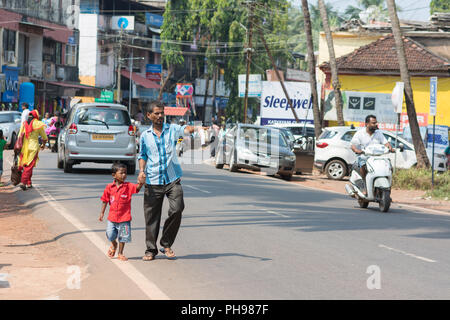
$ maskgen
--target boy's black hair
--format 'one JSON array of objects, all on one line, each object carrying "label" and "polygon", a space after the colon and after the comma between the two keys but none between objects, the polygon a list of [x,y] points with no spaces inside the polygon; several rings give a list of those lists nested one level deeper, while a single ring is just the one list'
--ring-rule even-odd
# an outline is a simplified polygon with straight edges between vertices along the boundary
[{"label": "boy's black hair", "polygon": [[127,169],[127,166],[125,164],[121,163],[114,163],[112,166],[112,174],[114,174],[118,171],[123,168]]},{"label": "boy's black hair", "polygon": [[0,130],[0,139],[3,139],[3,132],[4,131]]}]

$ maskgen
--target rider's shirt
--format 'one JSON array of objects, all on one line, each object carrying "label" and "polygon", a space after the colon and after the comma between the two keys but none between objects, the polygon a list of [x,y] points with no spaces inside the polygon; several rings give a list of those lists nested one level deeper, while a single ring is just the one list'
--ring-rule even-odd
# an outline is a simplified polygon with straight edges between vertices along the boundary
[{"label": "rider's shirt", "polygon": [[351,141],[351,144],[355,146],[359,149],[361,150],[370,145],[375,144],[380,144],[385,145],[388,141],[380,130],[376,130],[371,136],[367,131],[366,128],[364,128],[356,132]]}]

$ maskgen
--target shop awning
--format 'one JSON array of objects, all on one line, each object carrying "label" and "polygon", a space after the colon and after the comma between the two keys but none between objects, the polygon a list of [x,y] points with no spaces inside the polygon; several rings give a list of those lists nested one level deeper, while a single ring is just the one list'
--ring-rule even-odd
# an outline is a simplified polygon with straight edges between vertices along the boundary
[{"label": "shop awning", "polygon": [[182,107],[164,107],[164,114],[167,116],[184,116],[188,110],[188,108]]},{"label": "shop awning", "polygon": [[59,95],[64,96],[90,96],[96,98],[100,98],[102,89],[95,87],[81,84],[77,83],[63,82],[48,81],[47,84],[57,86],[61,88],[58,93]]},{"label": "shop awning", "polygon": [[[137,84],[145,88],[150,89],[160,89],[161,87],[156,82],[149,80],[138,74],[134,72],[133,71],[131,76],[133,81]],[[122,76],[123,76],[129,79],[130,77],[130,71],[126,70],[122,70],[121,72]]]}]

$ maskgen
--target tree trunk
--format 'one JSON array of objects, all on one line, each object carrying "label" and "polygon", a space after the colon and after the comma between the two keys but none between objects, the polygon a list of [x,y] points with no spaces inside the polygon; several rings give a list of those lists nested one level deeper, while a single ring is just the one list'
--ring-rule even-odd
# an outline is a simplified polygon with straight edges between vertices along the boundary
[{"label": "tree trunk", "polygon": [[206,74],[206,78],[205,93],[203,103],[203,118],[202,120],[204,124],[206,120],[206,106],[208,93],[209,87],[209,83],[210,77],[209,73]]},{"label": "tree trunk", "polygon": [[430,168],[430,162],[428,158],[424,144],[422,140],[413,98],[413,93],[411,85],[410,78],[403,41],[403,39],[397,14],[394,0],[386,0],[387,4],[396,46],[397,54],[400,70],[401,78],[404,83],[404,87],[405,99],[410,128],[417,160],[417,168]]},{"label": "tree trunk", "polygon": [[217,65],[214,69],[213,82],[213,87],[212,104],[212,116],[215,117],[216,113],[216,94],[217,76],[218,68]]},{"label": "tree trunk", "polygon": [[310,84],[313,102],[313,111],[314,119],[315,135],[317,139],[320,135],[322,130],[322,120],[320,114],[318,101],[319,99],[317,90],[316,71],[313,40],[312,35],[312,30],[309,10],[307,0],[302,0],[302,8],[304,19],[304,24],[307,42],[308,54],[308,69],[310,76]]},{"label": "tree trunk", "polygon": [[333,41],[330,28],[328,23],[328,19],[326,9],[323,0],[318,0],[318,3],[322,20],[324,31],[326,36],[327,44],[329,51],[330,62],[330,66],[332,78],[332,84],[335,95],[335,100],[337,116],[338,126],[345,126],[343,115],[343,110],[342,97],[340,89],[340,85],[338,75],[338,71],[336,61],[334,48]]},{"label": "tree trunk", "polygon": [[170,78],[174,72],[175,68],[174,65],[170,65],[168,71],[167,77],[164,79],[159,92],[158,96],[158,100],[161,100],[163,92],[167,85]]}]

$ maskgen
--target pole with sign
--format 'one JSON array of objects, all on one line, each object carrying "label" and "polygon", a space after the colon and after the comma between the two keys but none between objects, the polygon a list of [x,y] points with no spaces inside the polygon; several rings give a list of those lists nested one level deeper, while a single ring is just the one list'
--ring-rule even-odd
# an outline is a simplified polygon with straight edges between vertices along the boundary
[{"label": "pole with sign", "polygon": [[434,156],[435,140],[435,118],[437,111],[437,77],[430,77],[430,115],[433,116],[433,132],[432,153],[432,188],[434,188],[434,162],[435,154]]},{"label": "pole with sign", "polygon": [[[392,98],[392,104],[397,115],[396,140],[395,146],[398,147],[398,132],[400,128],[400,116],[402,112],[403,101],[404,95],[404,83],[402,82],[396,82],[396,85],[393,90],[391,100]],[[394,156],[394,166],[393,170],[395,174],[396,167],[397,151]]]}]

